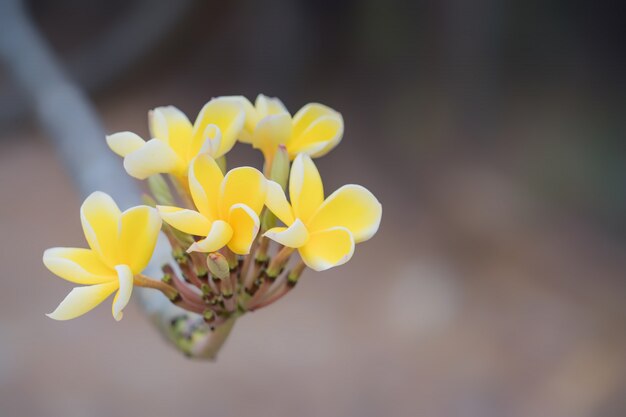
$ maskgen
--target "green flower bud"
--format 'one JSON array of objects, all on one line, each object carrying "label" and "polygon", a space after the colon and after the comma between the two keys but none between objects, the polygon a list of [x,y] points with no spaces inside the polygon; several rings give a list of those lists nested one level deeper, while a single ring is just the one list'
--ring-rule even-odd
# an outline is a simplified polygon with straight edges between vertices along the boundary
[{"label": "green flower bud", "polygon": [[230,274],[230,268],[228,262],[225,257],[221,254],[217,252],[212,252],[207,257],[207,265],[209,270],[214,278],[223,280],[228,278]]}]

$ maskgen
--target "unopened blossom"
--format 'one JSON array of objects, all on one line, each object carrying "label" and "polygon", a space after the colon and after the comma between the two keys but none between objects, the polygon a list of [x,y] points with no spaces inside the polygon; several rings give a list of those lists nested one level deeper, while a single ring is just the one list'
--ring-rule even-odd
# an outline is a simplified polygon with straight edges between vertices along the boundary
[{"label": "unopened blossom", "polygon": [[68,320],[83,315],[94,308],[116,291],[112,306],[113,317],[119,321],[132,293],[134,275],[139,274],[147,265],[152,255],[161,225],[161,221],[156,210],[147,206],[137,206],[122,212],[110,196],[102,192],[94,192],[84,202],[80,210],[80,214],[83,231],[90,249],[65,247],[52,248],[45,251],[43,257],[44,264],[51,272],[68,281],[86,286],[75,287],[55,310],[47,316],[56,320]]},{"label": "unopened blossom", "polygon": [[193,125],[184,113],[174,106],[158,107],[149,112],[149,126],[152,139],[145,141],[135,133],[126,131],[107,136],[107,143],[113,151],[124,158],[124,166],[129,175],[139,179],[144,179],[156,173],[170,173],[182,178],[186,175],[190,163],[197,154],[206,154],[216,159],[226,154],[235,144],[242,131],[246,115],[242,97],[219,97],[211,100],[202,108]]},{"label": "unopened blossom", "polygon": [[214,252],[226,246],[236,254],[247,255],[260,227],[259,214],[264,205],[266,193],[266,179],[259,170],[249,167],[241,167],[233,169],[224,176],[214,159],[203,154],[196,157],[190,165],[188,174],[189,188],[196,210],[167,206],[157,206],[162,219],[171,226],[185,233],[192,235],[205,237],[189,246],[188,252]]},{"label": "unopened blossom", "polygon": [[335,147],[342,139],[344,127],[343,119],[340,113],[324,105],[317,103],[308,103],[292,116],[278,98],[267,97],[261,94],[257,97],[254,106],[246,99],[242,98],[246,111],[246,119],[245,128],[241,136],[240,141],[251,144],[256,148],[262,151],[267,162],[271,163],[274,155],[280,145],[284,145],[291,159],[295,158],[297,154],[302,153],[315,157],[323,156]]},{"label": "unopened blossom", "polygon": [[290,205],[281,186],[272,181],[268,181],[266,205],[286,226],[272,228],[266,232],[265,236],[287,247],[296,248],[307,266],[316,271],[322,271],[347,262],[353,255],[355,244],[370,239],[378,230],[382,213],[382,206],[370,191],[359,185],[349,184],[341,187],[325,199],[323,186],[318,170],[309,156],[300,153],[295,160],[290,171],[289,189]]}]

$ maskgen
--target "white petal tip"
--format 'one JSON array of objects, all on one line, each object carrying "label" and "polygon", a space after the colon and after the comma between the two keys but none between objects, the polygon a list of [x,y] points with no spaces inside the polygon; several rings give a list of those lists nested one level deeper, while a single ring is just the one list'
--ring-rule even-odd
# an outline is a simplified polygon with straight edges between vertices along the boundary
[{"label": "white petal tip", "polygon": [[272,230],[267,230],[262,236],[274,241],[276,241],[278,234],[278,233],[270,231]]},{"label": "white petal tip", "polygon": [[56,321],[64,321],[69,320],[65,318],[61,318],[54,312],[50,312],[52,313],[46,313],[45,316]]},{"label": "white petal tip", "polygon": [[191,244],[193,245],[188,246],[190,247],[186,250],[186,253],[199,252],[201,252],[200,247],[201,246],[196,243]]}]

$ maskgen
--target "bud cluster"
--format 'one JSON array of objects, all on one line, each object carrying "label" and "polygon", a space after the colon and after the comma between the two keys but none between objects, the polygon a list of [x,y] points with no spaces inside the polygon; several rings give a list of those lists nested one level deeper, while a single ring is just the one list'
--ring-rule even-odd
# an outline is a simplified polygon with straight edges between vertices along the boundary
[{"label": "bud cluster", "polygon": [[[308,104],[292,116],[279,99],[259,95],[254,105],[241,96],[218,97],[211,100],[202,108],[193,125],[184,113],[172,106],[158,107],[149,112],[151,139],[146,141],[132,132],[118,132],[106,138],[109,147],[124,159],[124,167],[130,176],[146,181],[150,193],[143,196],[145,204],[122,212],[108,195],[97,191],[87,198],[81,208],[81,221],[89,248],[52,248],[44,253],[44,264],[54,273],[68,281],[86,286],[74,288],[49,317],[59,320],[68,320],[86,313],[115,292],[112,309],[114,318],[119,321],[135,285],[160,291],[177,307],[180,314],[170,321],[167,333],[183,352],[193,357],[214,358],[239,316],[273,304],[292,290],[306,268],[322,271],[344,264],[353,256],[355,245],[371,238],[379,227],[383,208],[372,193],[357,184],[344,185],[326,198],[321,177],[312,159],[324,155],[335,147],[343,138],[343,117],[333,109],[317,103]],[[226,155],[237,141],[250,144],[264,154],[263,172],[247,166],[227,170]],[[167,237],[171,247],[171,260],[162,266],[160,280],[142,274],[152,256],[159,231]]]}]

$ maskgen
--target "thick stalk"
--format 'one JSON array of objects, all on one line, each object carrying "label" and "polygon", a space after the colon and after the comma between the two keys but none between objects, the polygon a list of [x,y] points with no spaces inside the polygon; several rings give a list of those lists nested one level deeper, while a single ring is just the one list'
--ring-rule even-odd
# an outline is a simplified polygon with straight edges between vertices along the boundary
[{"label": "thick stalk", "polygon": [[[34,113],[64,161],[81,194],[85,196],[96,190],[104,191],[111,195],[121,207],[129,207],[141,203],[140,190],[135,182],[119,168],[119,159],[106,147],[104,130],[95,110],[84,93],[71,80],[24,8],[23,2],[16,0],[0,0],[0,60],[9,78],[9,83],[13,83],[29,96]],[[172,322],[184,322],[188,325],[194,325],[202,318],[176,306],[156,292],[138,288],[136,292],[146,312],[168,339],[179,348],[189,354],[189,349],[180,347],[181,336],[172,329]],[[169,257],[169,246],[160,238],[153,260],[146,270],[150,276],[160,274],[160,267]],[[170,291],[165,286],[163,290]]]},{"label": "thick stalk", "polygon": [[215,361],[220,350],[233,329],[237,317],[233,316],[225,321],[223,324],[217,327],[209,334],[204,342],[198,344],[193,350],[194,357],[203,358],[213,361]]}]

